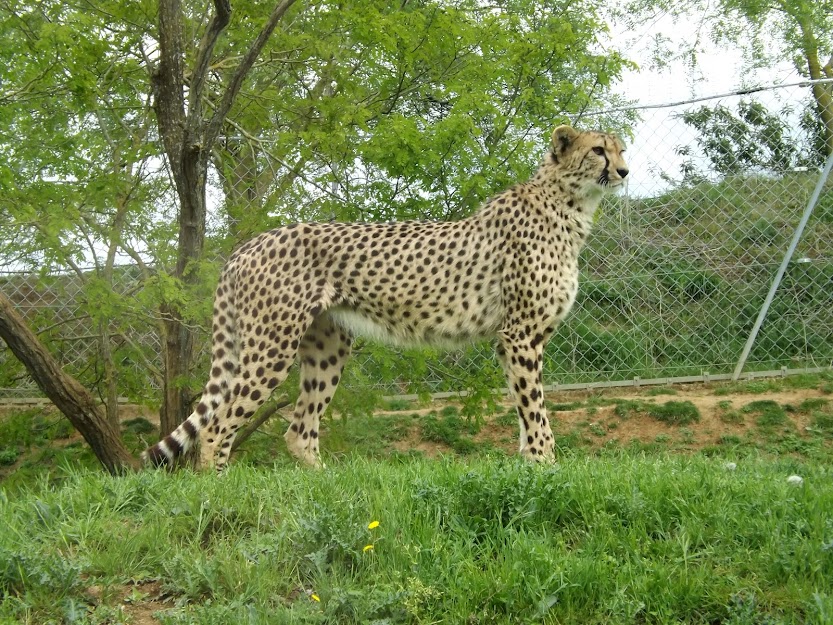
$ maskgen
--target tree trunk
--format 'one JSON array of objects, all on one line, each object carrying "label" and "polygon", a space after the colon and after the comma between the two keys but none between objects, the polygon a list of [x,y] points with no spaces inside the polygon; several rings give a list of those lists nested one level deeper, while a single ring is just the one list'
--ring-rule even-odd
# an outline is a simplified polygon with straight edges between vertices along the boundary
[{"label": "tree trunk", "polygon": [[833,95],[831,92],[830,85],[820,84],[813,84],[813,93],[825,131],[825,135],[826,155],[833,153]]},{"label": "tree trunk", "polygon": [[[206,222],[206,179],[209,156],[229,112],[247,75],[276,26],[296,0],[280,0],[229,80],[211,117],[205,114],[203,99],[210,62],[217,40],[230,21],[231,7],[229,0],[213,0],[214,13],[199,47],[186,94],[183,8],[180,0],[159,0],[159,61],[152,74],[154,105],[160,132],[176,188],[180,206],[177,264],[173,274],[186,290],[198,281],[195,264],[203,252]],[[182,312],[176,303],[167,303],[162,306],[164,341],[163,403],[160,413],[161,428],[164,434],[174,429],[189,416],[192,393],[186,382],[193,359],[195,333],[184,321]]]},{"label": "tree trunk", "polygon": [[26,368],[39,387],[82,435],[106,470],[114,475],[138,469],[140,464],[125,448],[117,431],[102,413],[94,398],[77,380],[63,372],[61,367],[17,312],[9,299],[0,291],[0,336]]},{"label": "tree trunk", "polygon": [[[207,162],[207,152],[186,148],[182,153],[182,161],[174,176],[180,200],[178,257],[174,275],[180,279],[186,292],[199,281],[199,276],[194,265],[201,255],[204,247],[206,214],[205,197]],[[160,413],[160,426],[163,434],[171,431],[189,416],[191,409],[191,400],[194,394],[187,382],[193,360],[196,332],[184,322],[180,308],[165,304],[163,308],[165,352],[164,357],[163,404]]]}]

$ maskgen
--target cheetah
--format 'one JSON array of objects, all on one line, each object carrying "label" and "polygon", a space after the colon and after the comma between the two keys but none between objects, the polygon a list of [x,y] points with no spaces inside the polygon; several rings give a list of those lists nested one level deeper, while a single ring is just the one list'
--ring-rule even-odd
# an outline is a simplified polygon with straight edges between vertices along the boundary
[{"label": "cheetah", "polygon": [[551,460],[554,456],[554,440],[544,403],[542,383],[543,351],[550,336],[572,307],[578,288],[578,257],[592,226],[602,194],[622,186],[628,173],[622,141],[615,135],[560,126],[553,131],[550,149],[532,178],[491,198],[470,217],[454,222],[344,223],[314,223],[287,225],[256,236],[237,249],[226,263],[217,287],[213,313],[212,367],[209,380],[193,414],[174,431],[142,454],[148,465],[170,465],[199,440],[200,466],[222,469],[227,463],[236,432],[285,378],[296,357],[300,367],[300,394],[284,438],[292,455],[310,465],[319,466],[319,422],[337,388],[354,336],[360,335],[397,344],[453,344],[482,339],[497,339],[496,353],[504,369],[516,404],[519,426],[519,453],[532,461]]}]

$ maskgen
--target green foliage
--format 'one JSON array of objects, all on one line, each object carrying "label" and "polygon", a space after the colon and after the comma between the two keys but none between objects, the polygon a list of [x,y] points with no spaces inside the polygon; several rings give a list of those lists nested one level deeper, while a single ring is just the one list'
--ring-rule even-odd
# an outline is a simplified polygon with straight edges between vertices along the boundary
[{"label": "green foliage", "polygon": [[[0,259],[19,268],[74,274],[78,289],[62,297],[86,334],[97,337],[70,372],[105,398],[110,391],[143,401],[158,401],[149,378],[161,378],[158,356],[144,337],[159,334],[159,309],[168,304],[181,312],[187,325],[202,330],[198,342],[207,340],[213,290],[222,259],[240,240],[291,220],[373,220],[458,217],[472,212],[488,195],[528,175],[538,161],[553,123],[611,99],[610,89],[628,63],[615,50],[599,54],[595,42],[606,21],[596,3],[525,0],[487,10],[472,3],[420,2],[395,5],[379,0],[295,6],[250,73],[212,155],[207,249],[191,268],[200,279],[186,283],[171,277],[177,260],[177,212],[160,152],[159,130],[151,104],[158,47],[155,4],[143,2],[126,5],[105,0],[79,7],[51,1],[0,8],[4,46],[0,74],[3,90],[0,136],[17,138],[0,144]],[[222,91],[272,5],[258,0],[234,2],[231,22],[218,43],[207,80],[206,99]],[[211,7],[187,6],[183,12],[184,64],[191,70]],[[426,369],[425,359],[411,352],[406,359],[388,363],[384,354],[366,375],[390,384]],[[463,384],[478,391],[467,400],[469,414],[492,404],[493,368],[485,378],[473,371]],[[30,320],[55,350],[66,320],[42,317]],[[376,398],[342,392],[339,401],[346,412],[370,411]],[[204,349],[182,383],[198,389],[207,370]],[[611,127],[623,127],[628,118],[608,119]],[[125,262],[136,263],[141,269],[119,269]]]},{"label": "green foliage", "polygon": [[820,197],[813,214],[815,218],[819,219],[822,223],[829,224],[833,224],[833,194],[829,193],[823,193]]},{"label": "green foliage", "polygon": [[[352,415],[348,418],[331,418],[326,421],[324,452],[328,454],[339,455],[365,455],[375,458],[388,458],[396,452],[392,443],[405,439],[414,428],[420,417],[408,414],[398,414],[394,415]],[[277,441],[273,440],[269,442],[268,457],[273,457],[275,452],[274,447],[279,445],[285,424],[281,423],[275,427],[274,437]]]},{"label": "green foliage", "polygon": [[[558,403],[547,401],[545,403],[547,410],[552,412],[563,411],[570,411],[575,410],[581,407],[583,403],[579,401],[563,403]],[[515,412],[513,412],[513,416],[517,416]]]},{"label": "green foliage", "polygon": [[[784,254],[784,243],[793,227],[796,209],[787,199],[792,195],[809,196],[818,178],[816,173],[791,173],[780,179],[751,176],[728,177],[717,183],[705,182],[672,190],[659,197],[634,200],[622,209],[633,223],[623,232],[617,219],[600,221],[593,239],[602,243],[586,256],[577,303],[568,319],[554,336],[543,371],[549,380],[568,383],[598,380],[599,371],[609,378],[682,376],[702,374],[706,362],[712,371],[731,371],[760,310],[769,285],[754,266],[777,266]],[[748,369],[770,370],[803,363],[824,362],[833,355],[833,342],[827,329],[833,321],[830,282],[833,277],[824,251],[833,231],[818,220],[805,233],[800,246],[809,259],[791,263],[751,353]],[[690,253],[700,242],[728,238],[728,244],[711,247],[707,253]],[[640,232],[652,245],[627,246],[631,232]],[[682,222],[670,216],[686,214]],[[575,371],[595,371],[586,376]],[[628,280],[622,274],[636,276]]]},{"label": "green foliage", "polygon": [[[81,584],[79,563],[73,563],[55,554],[46,554],[30,551],[18,552],[0,548],[0,602],[26,592],[26,588],[36,588],[36,595],[39,600],[47,600],[50,594],[62,597],[72,592]],[[47,515],[52,513],[39,502],[34,502],[40,513]]]},{"label": "green foliage", "polygon": [[[667,0],[631,0],[625,4],[624,17],[627,23],[636,24],[659,11],[670,14],[677,20],[696,20],[703,26],[708,25],[705,32],[714,43],[743,51],[746,67],[752,69],[770,67],[791,58],[797,72],[806,78],[821,79],[830,76],[830,64],[827,60],[833,51],[833,4],[829,1],[782,0],[774,3],[744,0],[721,0],[715,3],[680,3]],[[777,119],[790,115],[787,111],[777,114],[744,102],[740,108],[738,117],[722,113],[716,115],[714,120],[705,120],[695,112],[690,113],[702,123],[720,126],[723,134],[717,132],[703,143],[709,143],[712,159],[731,169],[738,160],[730,155],[752,162],[760,160],[776,168],[797,152],[790,146],[788,134]],[[833,151],[833,116],[830,112],[830,91],[817,86],[812,89],[812,100],[800,114],[799,126],[804,134],[803,155],[812,166],[820,166],[824,155]],[[666,50],[655,54],[655,62],[666,63],[669,58],[684,59],[691,69],[696,68],[699,54],[703,51],[703,29],[698,29],[689,41],[675,41],[674,51],[666,45],[671,41],[662,33],[656,33],[657,48]],[[752,155],[752,148],[757,140],[760,155]],[[758,130],[761,136],[752,136],[751,128]],[[690,178],[693,172],[690,168],[686,172]]]},{"label": "green foliage", "polygon": [[122,421],[122,427],[126,430],[138,435],[155,433],[157,429],[150,421],[143,417],[136,417],[138,418],[129,419]]},{"label": "green foliage", "polygon": [[[494,423],[500,427],[513,427],[518,425],[518,416],[516,408],[511,408],[496,417]],[[548,406],[548,410],[555,410]]]},{"label": "green foliage", "polygon": [[643,402],[638,400],[626,400],[615,399],[611,400],[598,403],[602,405],[612,403],[615,405],[614,412],[615,415],[621,418],[627,418],[633,414],[644,411],[647,405]]},{"label": "green foliage", "polygon": [[740,244],[747,246],[754,247],[769,246],[775,244],[782,239],[781,231],[777,225],[772,223],[769,219],[760,218],[750,224],[749,229],[744,232],[740,238]]},{"label": "green foliage", "polygon": [[455,410],[444,412],[440,415],[430,414],[422,418],[420,426],[422,438],[427,441],[444,444],[458,453],[467,454],[474,451],[478,448],[469,436],[476,434],[480,427],[473,422],[462,419]]},{"label": "green foliage", "polygon": [[833,413],[828,411],[826,412],[821,412],[814,414],[811,422],[811,426],[822,433],[829,438],[833,438]]},{"label": "green foliage", "polygon": [[670,293],[684,300],[697,300],[708,297],[721,289],[721,280],[715,273],[705,270],[686,260],[681,259],[672,264],[666,265],[661,269],[665,270],[660,274],[660,280]]},{"label": "green foliage", "polygon": [[[711,164],[713,171],[724,177],[745,173],[768,173],[781,174],[796,167],[814,164],[817,157],[806,148],[796,143],[795,138],[788,134],[790,110],[772,113],[760,102],[741,99],[737,106],[737,113],[722,105],[706,106],[680,114],[680,118],[696,131],[695,140]],[[697,180],[703,178],[691,161],[687,161],[681,166],[686,180]],[[689,148],[677,148],[682,156],[691,156]]]},{"label": "green foliage", "polygon": [[669,387],[660,386],[648,389],[645,393],[646,396],[652,397],[664,395],[677,395],[678,391],[676,389]]},{"label": "green foliage", "polygon": [[830,403],[830,401],[824,398],[810,398],[803,400],[798,409],[803,412],[810,412],[826,408]]},{"label": "green foliage", "polygon": [[14,464],[21,452],[17,449],[11,448],[2,448],[0,451],[0,466],[6,466]]},{"label": "green foliage", "polygon": [[626,419],[634,414],[643,413],[659,421],[672,425],[686,425],[700,420],[700,414],[696,406],[689,401],[670,401],[660,404],[638,400],[612,398],[594,401],[595,405],[614,405],[614,415]]},{"label": "green foliage", "polygon": [[[604,372],[615,375],[619,372],[629,371],[638,368],[644,348],[637,342],[632,333],[623,329],[607,330],[590,321],[584,322],[574,319],[569,326],[563,325],[557,330],[546,350],[544,373],[555,377],[559,368],[567,364],[570,368],[588,371]],[[559,354],[571,354],[575,361],[565,364]]]},{"label": "green foliage", "polygon": [[25,448],[31,446],[40,446],[52,440],[66,439],[74,431],[68,420],[53,410],[47,410],[43,408],[32,408],[11,412],[8,416],[0,417],[0,447],[12,447]]},{"label": "green foliage", "polygon": [[717,417],[723,422],[729,424],[741,424],[745,422],[743,412],[735,409],[730,409],[728,405],[724,406],[719,406],[720,410]]},{"label": "green foliage", "polygon": [[379,407],[384,410],[395,411],[403,411],[408,410],[413,408],[413,402],[408,400],[398,399],[391,399],[381,403],[383,404]]}]

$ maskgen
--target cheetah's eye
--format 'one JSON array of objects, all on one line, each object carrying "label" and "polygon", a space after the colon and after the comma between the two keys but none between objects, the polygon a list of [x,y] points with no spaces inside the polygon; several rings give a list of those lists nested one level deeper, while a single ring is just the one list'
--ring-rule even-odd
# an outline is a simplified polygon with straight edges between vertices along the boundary
[{"label": "cheetah's eye", "polygon": [[598,147],[592,147],[593,152],[598,155],[603,155],[604,153],[604,148],[596,146]]}]

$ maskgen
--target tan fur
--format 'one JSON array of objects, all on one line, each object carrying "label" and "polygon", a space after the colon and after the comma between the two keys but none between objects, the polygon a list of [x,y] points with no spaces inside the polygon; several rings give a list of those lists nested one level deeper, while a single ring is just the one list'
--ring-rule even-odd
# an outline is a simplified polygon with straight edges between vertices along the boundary
[{"label": "tan fur", "polygon": [[533,460],[553,458],[553,438],[543,400],[541,364],[547,339],[572,306],[578,286],[578,256],[593,223],[593,215],[604,192],[621,185],[628,172],[622,155],[623,143],[612,135],[560,126],[553,131],[551,148],[533,177],[493,197],[474,215],[458,222],[409,222],[378,224],[296,224],[261,234],[240,247],[227,262],[216,292],[213,337],[213,364],[210,379],[193,415],[176,430],[144,454],[150,464],[168,464],[200,438],[202,464],[224,467],[236,432],[283,379],[297,357],[301,367],[301,390],[292,423],[284,436],[291,452],[309,465],[319,464],[319,419],[334,395],[355,332],[400,344],[427,343],[445,345],[485,338],[498,338],[497,352],[516,400],[520,429],[520,453]]}]

